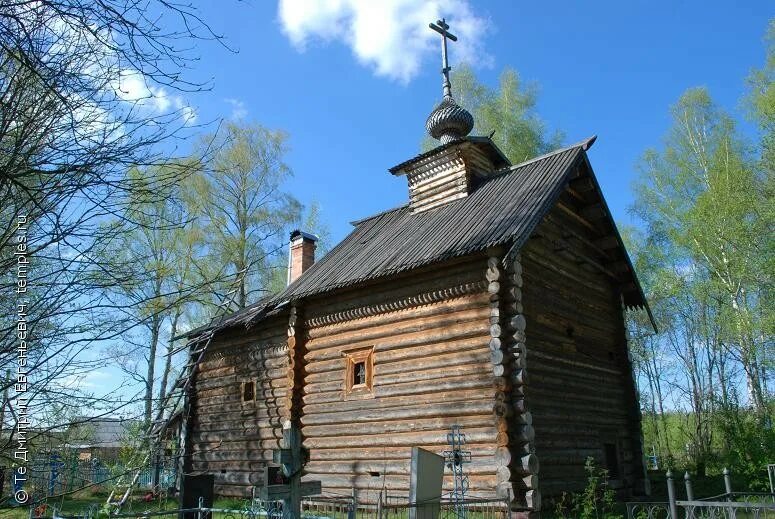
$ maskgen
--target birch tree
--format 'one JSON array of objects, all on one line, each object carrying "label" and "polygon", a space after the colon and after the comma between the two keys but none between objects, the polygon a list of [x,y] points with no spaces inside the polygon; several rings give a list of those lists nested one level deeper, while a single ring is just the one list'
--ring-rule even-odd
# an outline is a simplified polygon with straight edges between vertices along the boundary
[{"label": "birch tree", "polygon": [[[193,213],[202,226],[206,237],[210,264],[228,276],[245,269],[247,273],[238,286],[237,307],[242,308],[271,292],[273,270],[285,264],[287,259],[284,253],[291,224],[299,221],[302,207],[299,201],[284,190],[284,182],[293,174],[284,159],[287,149],[287,136],[283,131],[272,130],[256,124],[247,126],[227,121],[219,132],[201,137],[198,148],[200,155],[212,150],[212,158],[201,161],[201,170],[193,180],[187,196],[192,206]],[[220,289],[225,293],[227,284]]]},{"label": "birch tree", "polygon": [[[121,205],[129,186],[124,175],[130,165],[149,166],[168,160],[162,150],[167,139],[185,136],[194,115],[183,99],[183,92],[199,91],[208,86],[186,80],[185,69],[193,58],[191,41],[219,39],[191,7],[152,0],[141,4],[126,0],[89,2],[20,0],[0,4],[0,245],[0,304],[15,309],[16,301],[6,296],[15,290],[16,260],[12,253],[18,233],[16,228],[19,217],[28,219],[27,254],[30,260],[28,323],[30,352],[27,368],[32,375],[30,411],[43,421],[35,425],[42,430],[63,425],[54,421],[84,409],[116,411],[115,394],[97,398],[75,384],[101,365],[87,352],[126,333],[123,323],[111,321],[117,307],[103,296],[111,278],[97,260],[98,245],[110,237],[104,222],[125,210]],[[16,349],[14,311],[3,311],[0,323],[0,368],[12,364]],[[165,111],[153,109],[162,96],[172,108]]]},{"label": "birch tree", "polygon": [[763,412],[765,399],[762,380],[768,376],[762,362],[769,339],[762,305],[768,304],[767,293],[772,286],[772,271],[765,268],[772,258],[771,223],[765,220],[762,210],[773,202],[764,197],[766,178],[753,167],[749,151],[736,133],[732,120],[715,106],[704,89],[688,90],[672,109],[673,125],[665,141],[664,149],[647,151],[641,165],[641,174],[637,182],[635,211],[647,225],[649,233],[663,237],[682,267],[703,269],[707,274],[707,280],[722,302],[719,319],[723,343],[740,363],[744,370],[750,405]]}]

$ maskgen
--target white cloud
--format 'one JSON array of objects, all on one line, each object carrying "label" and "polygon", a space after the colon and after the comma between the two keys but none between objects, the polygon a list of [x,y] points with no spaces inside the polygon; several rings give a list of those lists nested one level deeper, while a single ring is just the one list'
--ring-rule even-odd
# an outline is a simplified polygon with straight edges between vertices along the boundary
[{"label": "white cloud", "polygon": [[453,63],[464,61],[481,66],[491,66],[492,58],[483,51],[482,40],[490,27],[490,20],[474,13],[467,0],[379,0],[279,0],[278,15],[283,31],[297,49],[303,51],[310,41],[317,39],[325,42],[340,41],[347,44],[360,62],[373,68],[376,74],[406,83],[417,75],[423,61],[433,55],[440,70],[440,36],[428,28],[428,23],[444,17],[459,41],[449,45]]},{"label": "white cloud", "polygon": [[83,390],[101,387],[104,383],[104,381],[110,378],[109,374],[102,371],[94,370],[88,374],[75,374],[64,376],[56,381],[59,387],[70,389],[78,389]]},{"label": "white cloud", "polygon": [[232,111],[229,117],[233,120],[242,120],[247,116],[248,112],[246,105],[243,101],[235,98],[227,98],[223,100],[232,106]]},{"label": "white cloud", "polygon": [[135,104],[144,108],[156,115],[165,115],[174,112],[179,113],[185,124],[191,124],[198,118],[195,110],[185,102],[181,96],[172,94],[163,87],[150,85],[142,74],[135,70],[128,69],[120,71],[118,80],[114,82],[113,87],[117,97],[129,103]]}]

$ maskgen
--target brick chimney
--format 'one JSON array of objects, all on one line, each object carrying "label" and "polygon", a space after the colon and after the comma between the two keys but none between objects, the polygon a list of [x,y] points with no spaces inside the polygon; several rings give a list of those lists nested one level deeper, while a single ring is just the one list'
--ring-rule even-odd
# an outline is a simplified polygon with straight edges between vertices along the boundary
[{"label": "brick chimney", "polygon": [[302,275],[315,261],[315,254],[316,244],[318,237],[314,235],[297,230],[294,230],[290,235],[289,265],[288,268],[288,284],[292,283]]}]

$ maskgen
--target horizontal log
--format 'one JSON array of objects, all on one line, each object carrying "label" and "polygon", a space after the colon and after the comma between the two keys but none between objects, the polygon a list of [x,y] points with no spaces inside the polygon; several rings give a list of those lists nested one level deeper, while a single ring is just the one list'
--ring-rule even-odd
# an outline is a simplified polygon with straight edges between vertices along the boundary
[{"label": "horizontal log", "polygon": [[237,419],[233,419],[221,421],[211,421],[203,422],[199,421],[194,424],[194,430],[203,433],[212,433],[222,431],[236,432],[241,431],[247,434],[253,434],[257,431],[264,430],[271,430],[277,428],[282,428],[283,419],[280,416],[266,419],[247,419],[243,420]]},{"label": "horizontal log", "polygon": [[210,460],[192,460],[192,470],[215,473],[223,471],[230,472],[237,471],[254,472],[263,471],[270,461],[256,460],[230,460],[225,462]]},{"label": "horizontal log", "polygon": [[[372,437],[356,434],[344,437],[306,438],[303,443],[309,448],[346,448],[353,449],[365,447],[379,447],[384,446],[389,447],[410,446],[423,444],[428,445],[447,445],[446,435],[440,435],[434,431],[426,432],[417,432],[397,433]],[[465,430],[467,443],[473,444],[477,443],[494,442],[497,435],[496,427],[483,427],[481,428],[469,428]]]},{"label": "horizontal log", "polygon": [[215,443],[225,441],[258,441],[270,439],[277,434],[277,429],[269,430],[258,430],[254,429],[250,431],[220,431],[214,432],[200,431],[195,428],[191,435],[192,441],[196,443]]},{"label": "horizontal log", "polygon": [[[355,409],[365,410],[369,409],[373,410],[384,409],[402,408],[408,405],[417,403],[417,397],[413,396],[399,395],[398,396],[364,399],[355,401],[339,399],[335,402],[326,402],[319,404],[304,404],[304,413],[310,415],[328,413],[338,413],[344,411],[351,411]],[[489,389],[489,386],[482,385],[469,389],[458,388],[451,391],[442,391],[430,393],[422,396],[422,401],[427,405],[434,405],[438,403],[444,403],[484,399],[488,396],[482,394],[482,389]],[[491,393],[498,389],[493,384]]]},{"label": "horizontal log", "polygon": [[[416,381],[403,381],[395,375],[381,376],[378,368],[374,367],[375,373],[372,393],[372,397],[386,397],[425,394],[441,391],[463,390],[478,387],[486,388],[492,386],[492,377],[488,375],[489,368],[483,366],[470,373],[446,377],[445,378],[440,370],[433,373],[424,372],[430,377],[418,376]],[[331,392],[341,393],[344,389],[344,372],[337,377],[331,377],[330,381],[307,385],[306,390],[311,398],[305,400],[310,403],[331,402],[343,399],[338,396],[332,397]],[[435,375],[432,379],[429,375]]]},{"label": "horizontal log", "polygon": [[[370,447],[350,448],[346,447],[336,448],[314,449],[310,451],[310,460],[315,461],[361,461],[372,462],[380,460],[399,461],[410,460],[412,448],[417,447],[442,455],[449,448],[447,444],[426,445],[421,443],[420,445],[409,445],[397,447]],[[472,453],[472,459],[483,458],[492,460],[495,448],[490,442],[484,443],[467,443],[465,448]]]},{"label": "horizontal log", "polygon": [[[379,351],[396,347],[414,345],[420,343],[431,343],[446,340],[450,338],[470,336],[471,332],[481,330],[482,324],[489,325],[488,320],[489,308],[484,307],[457,313],[443,318],[436,317],[404,321],[404,323],[375,328],[365,332],[361,332],[351,337],[343,335],[333,335],[325,339],[312,339],[305,343],[310,352],[306,355],[306,360],[310,362],[339,358],[343,349],[354,349],[375,345],[375,350]],[[381,346],[388,341],[390,346]]]},{"label": "horizontal log", "polygon": [[308,303],[308,307],[315,309],[318,316],[309,316],[305,323],[312,339],[324,338],[332,334],[357,332],[389,322],[397,323],[406,320],[407,316],[435,315],[440,312],[447,312],[463,306],[468,302],[482,300],[487,282],[479,276],[474,276],[470,271],[458,276],[448,278],[435,284],[424,281],[415,282],[401,289],[400,297],[391,297],[391,293],[381,292],[377,298],[374,293],[369,293],[351,305],[334,304],[335,310],[330,313],[324,313],[323,309],[315,308],[314,303]]},{"label": "horizontal log", "polygon": [[449,299],[445,301],[407,308],[390,312],[381,312],[377,314],[328,325],[313,327],[306,331],[309,340],[315,340],[336,335],[349,334],[349,336],[377,326],[384,326],[403,322],[409,319],[416,319],[430,317],[439,317],[473,309],[480,308],[485,305],[486,297],[482,294],[470,294]]},{"label": "horizontal log", "polygon": [[[246,370],[238,375],[213,376],[211,373],[198,373],[196,379],[196,388],[199,393],[214,389],[229,388],[240,385],[241,383],[249,380],[255,382],[258,387],[272,387],[271,381],[275,379],[268,376],[266,370],[260,369],[255,370]],[[274,371],[277,379],[282,378],[283,374],[287,372],[288,366],[287,360],[282,367]]]},{"label": "horizontal log", "polygon": [[[536,268],[535,264],[541,265],[541,269],[550,274],[557,283],[563,283],[567,286],[576,286],[589,291],[589,297],[595,297],[594,293],[601,297],[608,297],[611,288],[609,283],[601,277],[595,280],[589,280],[590,273],[584,272],[578,272],[576,266],[563,263],[558,256],[539,244],[539,240],[531,239],[523,250],[525,258],[523,277],[527,276],[531,269]],[[602,279],[604,284],[600,285]]]},{"label": "horizontal log", "polygon": [[[384,488],[388,490],[407,492],[409,486],[409,475],[399,475],[374,476],[366,475],[337,475],[308,472],[302,480],[321,480],[324,490],[330,487],[345,488],[369,489]],[[495,472],[490,475],[469,475],[469,491],[473,493],[481,490],[489,490],[495,487]],[[450,475],[444,478],[443,489],[448,492],[454,489],[454,478]]]},{"label": "horizontal log", "polygon": [[282,316],[278,318],[270,318],[262,322],[260,326],[255,326],[246,330],[244,327],[238,327],[231,330],[222,331],[215,335],[208,349],[208,355],[217,353],[227,356],[231,355],[235,349],[249,347],[251,351],[262,351],[266,354],[271,355],[275,346],[283,341],[287,324],[287,318]]},{"label": "horizontal log", "polygon": [[218,439],[210,441],[201,439],[198,434],[192,433],[190,440],[194,453],[216,452],[221,450],[226,451],[261,451],[265,450],[270,451],[279,447],[282,436],[282,430],[272,431],[272,434],[266,433],[262,438],[252,439],[246,439],[240,436],[229,440],[224,440]]},{"label": "horizontal log", "polygon": [[609,375],[620,376],[622,375],[621,371],[589,362],[566,358],[554,355],[547,354],[541,351],[533,350],[528,351],[531,358],[537,358],[552,362],[559,363],[569,366],[591,370]]},{"label": "horizontal log", "polygon": [[[475,329],[469,330],[461,337],[443,339],[438,337],[423,337],[405,344],[403,343],[392,349],[384,348],[379,348],[375,357],[375,364],[385,373],[405,371],[406,365],[413,365],[416,370],[424,369],[424,362],[434,362],[438,356],[440,362],[450,361],[455,364],[457,355],[462,361],[468,359],[465,363],[475,360],[477,355],[485,352],[487,342],[485,324],[481,330]],[[344,360],[343,354],[337,357],[323,361],[316,360],[305,365],[305,370],[309,375],[334,371],[341,372]],[[395,363],[403,363],[403,365],[392,365]],[[317,377],[310,381],[317,381]]]},{"label": "horizontal log", "polygon": [[250,401],[242,404],[241,393],[236,392],[209,397],[197,397],[195,404],[197,409],[202,409],[213,406],[219,406],[234,405],[235,411],[238,406],[265,406],[271,409],[283,407],[283,393],[287,394],[287,386],[278,391],[278,396],[272,397],[261,397],[261,400]]},{"label": "horizontal log", "polygon": [[417,403],[417,399],[408,399],[404,407],[385,409],[369,409],[347,412],[306,414],[302,418],[302,424],[305,426],[347,423],[351,424],[367,422],[376,422],[403,419],[446,416],[462,416],[492,413],[493,404],[491,399],[485,398],[479,400],[469,400],[447,403],[438,403],[432,406],[422,403],[409,404],[413,401]]},{"label": "horizontal log", "polygon": [[[400,418],[388,421],[361,424],[357,426],[360,433],[366,435],[389,434],[416,431],[437,431],[442,435],[446,435],[450,428],[456,424],[466,427],[487,427],[492,425],[492,417],[487,415],[473,415],[475,416],[436,417],[419,419],[415,418],[405,419]],[[350,423],[342,423],[333,425],[304,426],[304,434],[311,438],[318,438],[334,436],[347,436],[352,434],[354,426]]]},{"label": "horizontal log", "polygon": [[[399,462],[377,461],[349,461],[345,462],[311,461],[305,467],[306,473],[341,475],[367,475],[371,472],[376,472],[382,475],[411,475],[411,460],[407,459]],[[478,458],[465,465],[466,475],[491,475],[495,473],[497,468],[492,459]]]},{"label": "horizontal log", "polygon": [[191,455],[192,460],[204,462],[219,462],[248,461],[262,460],[265,462],[271,462],[273,458],[271,449],[266,449],[224,450],[220,449],[205,451],[194,451]]}]

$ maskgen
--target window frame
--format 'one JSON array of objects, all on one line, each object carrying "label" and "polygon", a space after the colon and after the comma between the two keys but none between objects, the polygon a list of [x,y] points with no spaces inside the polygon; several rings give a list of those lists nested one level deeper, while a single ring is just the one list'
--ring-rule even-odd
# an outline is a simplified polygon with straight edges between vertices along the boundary
[{"label": "window frame", "polygon": [[[373,397],[373,392],[374,364],[373,360],[374,356],[374,346],[367,348],[344,352],[344,398],[360,396],[367,397]],[[365,371],[365,382],[362,384],[355,384],[355,366],[362,363],[364,365]]]}]

